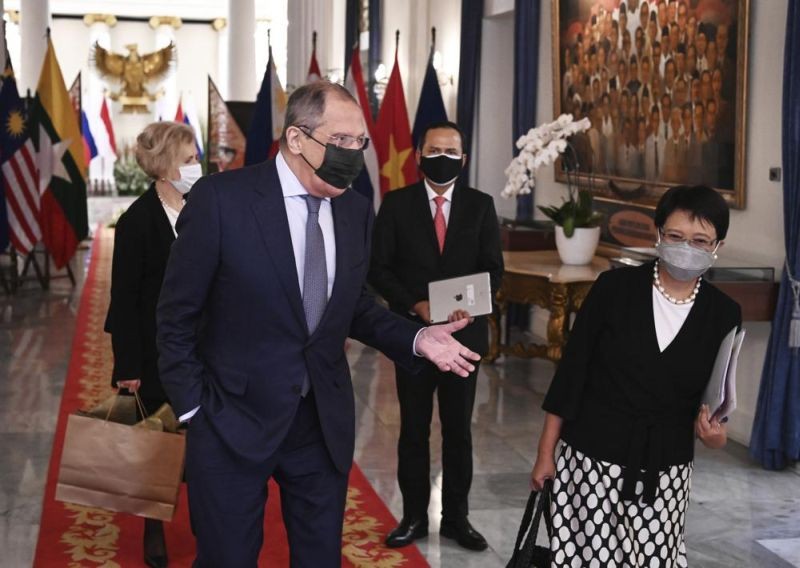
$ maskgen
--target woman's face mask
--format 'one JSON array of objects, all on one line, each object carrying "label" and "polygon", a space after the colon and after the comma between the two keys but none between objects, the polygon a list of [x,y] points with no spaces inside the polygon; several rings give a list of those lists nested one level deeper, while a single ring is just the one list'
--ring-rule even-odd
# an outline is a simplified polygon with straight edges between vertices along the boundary
[{"label": "woman's face mask", "polygon": [[716,252],[719,244],[711,251],[696,248],[685,241],[678,243],[668,243],[660,238],[655,246],[661,263],[670,275],[678,281],[691,281],[701,276],[713,265],[717,257]]},{"label": "woman's face mask", "polygon": [[202,177],[202,166],[198,163],[180,166],[178,170],[180,174],[180,180],[168,180],[171,185],[180,193],[183,195],[187,194],[195,183]]}]

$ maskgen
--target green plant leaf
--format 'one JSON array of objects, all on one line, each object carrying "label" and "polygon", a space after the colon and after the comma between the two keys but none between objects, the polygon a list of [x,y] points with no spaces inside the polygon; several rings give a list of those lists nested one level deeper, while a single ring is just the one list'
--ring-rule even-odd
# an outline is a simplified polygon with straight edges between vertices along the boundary
[{"label": "green plant leaf", "polygon": [[564,230],[564,234],[567,238],[571,238],[573,236],[575,228],[575,218],[571,216],[566,218],[565,218],[562,224],[563,230]]}]

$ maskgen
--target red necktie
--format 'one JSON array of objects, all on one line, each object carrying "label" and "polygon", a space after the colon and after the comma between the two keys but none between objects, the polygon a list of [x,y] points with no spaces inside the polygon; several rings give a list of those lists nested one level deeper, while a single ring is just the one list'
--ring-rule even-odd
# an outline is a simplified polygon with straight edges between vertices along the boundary
[{"label": "red necktie", "polygon": [[434,217],[434,226],[437,238],[440,253],[443,252],[446,232],[446,222],[444,217],[443,206],[446,200],[443,196],[438,196],[433,199],[436,205],[436,209]]}]

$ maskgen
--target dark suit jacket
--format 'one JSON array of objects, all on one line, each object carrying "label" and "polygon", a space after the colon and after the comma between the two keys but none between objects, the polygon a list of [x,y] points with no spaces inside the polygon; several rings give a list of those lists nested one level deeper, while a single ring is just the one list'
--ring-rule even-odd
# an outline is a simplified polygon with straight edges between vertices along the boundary
[{"label": "dark suit jacket", "polygon": [[143,398],[167,401],[159,377],[157,364],[156,331],[156,308],[171,246],[175,239],[173,231],[153,184],[146,192],[138,198],[119,219],[116,226],[112,269],[111,300],[105,324],[105,331],[111,334],[114,359],[112,383],[122,380],[139,378],[142,382],[140,393]]},{"label": "dark suit jacket", "polygon": [[[416,302],[428,300],[428,282],[485,271],[489,271],[493,293],[499,288],[503,270],[503,261],[498,224],[492,197],[477,190],[457,184],[454,190],[443,252],[440,254],[424,182],[421,181],[408,187],[390,192],[385,196],[375,224],[369,282],[387,301],[394,312],[413,319],[408,313]],[[484,355],[488,348],[488,334],[486,318],[480,317],[454,336],[469,348]]]},{"label": "dark suit jacket", "polygon": [[179,237],[172,248],[158,309],[159,366],[163,383],[178,416],[200,405],[205,418],[224,444],[243,460],[263,462],[275,452],[286,435],[300,401],[301,384],[307,372],[312,385],[325,441],[336,467],[345,473],[351,467],[354,444],[354,398],[344,344],[348,336],[377,348],[396,361],[414,368],[412,344],[419,327],[381,308],[364,289],[368,263],[373,214],[370,202],[352,190],[332,200],[336,247],[336,277],[326,311],[313,334],[308,333],[297,276],[286,209],[275,162],[271,160],[251,167],[225,172],[202,178],[193,188],[191,198],[177,223]]}]

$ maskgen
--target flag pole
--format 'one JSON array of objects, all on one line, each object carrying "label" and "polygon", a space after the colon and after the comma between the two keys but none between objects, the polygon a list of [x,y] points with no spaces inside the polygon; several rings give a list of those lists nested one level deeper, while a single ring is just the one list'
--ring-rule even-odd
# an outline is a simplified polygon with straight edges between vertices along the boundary
[{"label": "flag pole", "polygon": [[267,67],[269,68],[273,63],[272,58],[271,37],[271,28],[267,28],[268,44],[268,60]]},{"label": "flag pole", "polygon": [[317,32],[315,29],[312,33],[312,53],[316,53],[317,41]]}]

